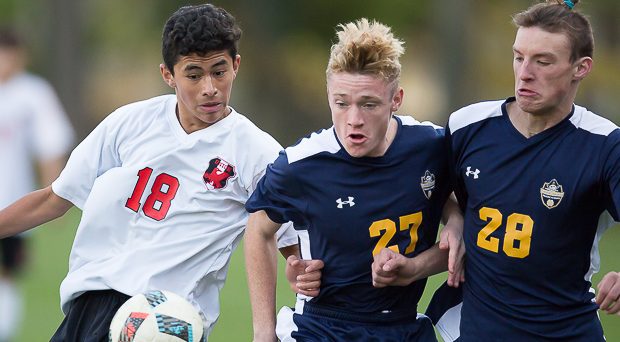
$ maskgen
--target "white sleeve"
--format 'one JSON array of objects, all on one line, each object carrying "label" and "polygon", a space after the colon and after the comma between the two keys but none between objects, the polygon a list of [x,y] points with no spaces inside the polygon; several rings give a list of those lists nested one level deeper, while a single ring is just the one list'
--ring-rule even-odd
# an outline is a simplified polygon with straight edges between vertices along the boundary
[{"label": "white sleeve", "polygon": [[50,84],[46,81],[42,79],[33,86],[33,90],[31,108],[33,116],[33,133],[32,141],[34,152],[39,160],[49,160],[61,157],[68,153],[74,142],[75,136],[73,129],[59,99]]},{"label": "white sleeve", "polygon": [[101,123],[73,150],[65,167],[58,178],[52,184],[52,190],[58,195],[68,200],[81,209],[89,195],[95,181],[99,176],[108,170],[121,164],[117,146],[118,132],[118,125],[114,123],[118,120],[118,116],[113,113]]}]

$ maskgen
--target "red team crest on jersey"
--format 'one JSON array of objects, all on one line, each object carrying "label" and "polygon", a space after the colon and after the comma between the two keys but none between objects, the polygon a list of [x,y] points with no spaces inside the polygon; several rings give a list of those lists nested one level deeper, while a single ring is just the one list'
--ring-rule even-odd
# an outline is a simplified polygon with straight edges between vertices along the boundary
[{"label": "red team crest on jersey", "polygon": [[229,179],[233,178],[236,174],[235,167],[226,161],[218,157],[209,161],[209,165],[203,176],[203,179],[208,189],[212,190],[224,188],[227,184]]}]

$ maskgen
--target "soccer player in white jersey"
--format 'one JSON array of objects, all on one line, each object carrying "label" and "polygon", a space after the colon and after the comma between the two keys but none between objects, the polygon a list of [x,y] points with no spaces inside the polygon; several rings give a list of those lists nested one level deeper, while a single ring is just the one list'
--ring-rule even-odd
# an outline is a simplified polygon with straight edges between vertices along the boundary
[{"label": "soccer player in white jersey", "polygon": [[[47,186],[56,178],[62,169],[67,155],[73,145],[74,133],[66,114],[51,85],[45,80],[25,70],[27,60],[25,43],[13,28],[3,27],[0,31],[0,166],[0,208],[3,208],[36,188],[36,185]],[[24,235],[17,235],[0,241],[0,318],[0,341],[10,341],[19,328],[22,312],[22,296],[14,280],[19,274],[27,257],[28,251]],[[37,183],[37,173],[40,177]]]},{"label": "soccer player in white jersey", "polygon": [[[282,341],[434,341],[435,334],[429,319],[415,311],[428,276],[448,269],[448,254],[438,248],[435,242],[442,209],[451,190],[443,128],[405,116],[394,115],[402,103],[404,92],[399,85],[400,69],[399,59],[404,50],[402,41],[394,37],[389,27],[377,22],[361,19],[339,27],[337,43],[332,46],[327,72],[327,92],[333,126],[313,134],[281,152],[277,160],[270,166],[246,206],[250,213],[245,243],[246,261],[253,315],[254,341],[276,341],[276,336]],[[279,225],[292,220],[300,236],[301,257],[324,260],[320,291],[314,298],[299,296],[294,311],[285,306],[278,315],[276,324],[275,305],[276,253],[274,236]],[[409,285],[400,287],[372,286],[371,265],[378,257],[389,268],[395,258],[387,250],[414,261],[415,267],[401,271],[409,277]],[[455,204],[444,215],[460,234],[462,219]]]},{"label": "soccer player in white jersey", "polygon": [[[83,211],[70,256],[69,272],[60,287],[61,305],[66,316],[51,341],[107,341],[109,324],[118,307],[130,296],[152,289],[169,290],[187,298],[202,314],[208,335],[219,315],[219,292],[224,283],[231,254],[242,238],[248,215],[244,206],[268,164],[276,158],[281,146],[270,136],[229,106],[230,93],[241,62],[236,48],[242,32],[233,17],[223,9],[208,4],[181,8],[170,17],[164,27],[162,49],[163,63],[160,68],[164,81],[175,90],[175,95],[165,95],[123,106],[108,116],[73,152],[59,178],[49,187],[30,193],[0,212],[0,237],[11,236],[60,216],[74,205]],[[283,255],[296,254],[297,235],[285,228],[279,235],[279,245],[286,248]]]},{"label": "soccer player in white jersey", "polygon": [[[590,21],[573,8],[579,1],[559,0],[539,3],[512,17],[517,29],[513,48],[514,96],[505,100],[477,103],[458,110],[449,119],[448,132],[456,181],[455,191],[465,216],[464,237],[466,249],[466,281],[463,287],[462,305],[448,311],[445,320],[440,319],[440,330],[446,329],[452,337],[444,340],[475,341],[605,341],[597,309],[611,314],[620,312],[620,273],[609,272],[598,285],[598,295],[592,287],[592,275],[599,270],[598,242],[605,230],[620,219],[620,129],[614,123],[574,103],[580,82],[592,71],[594,42]],[[460,311],[460,330],[448,328]],[[446,297],[436,296],[438,304]]]}]

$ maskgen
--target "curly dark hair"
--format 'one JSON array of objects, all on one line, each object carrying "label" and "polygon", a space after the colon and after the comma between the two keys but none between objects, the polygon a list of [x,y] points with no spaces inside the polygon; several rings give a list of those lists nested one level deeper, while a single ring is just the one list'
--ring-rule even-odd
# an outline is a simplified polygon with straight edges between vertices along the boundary
[{"label": "curly dark hair", "polygon": [[185,6],[180,8],[169,18],[164,27],[162,39],[162,54],[164,63],[170,72],[174,75],[174,66],[181,56],[187,56],[194,53],[200,56],[204,56],[209,53],[215,51],[227,50],[233,59],[237,56],[238,45],[242,32],[234,17],[223,9],[209,4],[194,6]]}]

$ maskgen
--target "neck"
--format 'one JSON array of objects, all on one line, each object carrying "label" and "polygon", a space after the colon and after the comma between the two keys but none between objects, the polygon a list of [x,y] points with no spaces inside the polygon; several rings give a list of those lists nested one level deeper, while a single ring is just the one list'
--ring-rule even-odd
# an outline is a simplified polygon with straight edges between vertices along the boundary
[{"label": "neck", "polygon": [[556,125],[566,118],[570,113],[572,108],[572,104],[567,108],[557,108],[555,113],[550,113],[534,114],[521,110],[516,102],[508,104],[507,109],[510,120],[514,127],[523,135],[528,138],[540,133]]}]

